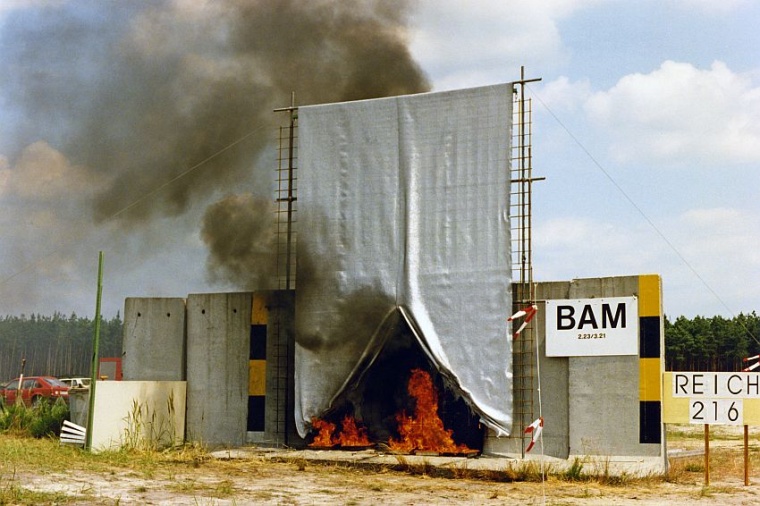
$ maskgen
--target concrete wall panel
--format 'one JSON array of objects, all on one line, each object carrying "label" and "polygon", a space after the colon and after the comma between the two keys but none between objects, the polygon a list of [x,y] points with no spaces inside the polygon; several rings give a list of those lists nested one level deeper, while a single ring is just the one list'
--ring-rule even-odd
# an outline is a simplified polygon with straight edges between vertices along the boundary
[{"label": "concrete wall panel", "polygon": [[258,291],[253,294],[253,304],[254,312],[252,325],[266,325],[265,382],[264,431],[248,431],[247,441],[258,445],[299,447],[305,444],[295,431],[294,416],[294,309],[295,298],[293,291],[277,290],[279,291]]},{"label": "concrete wall panel", "polygon": [[[607,357],[570,357],[568,367],[571,399],[569,416],[571,421],[569,435],[571,455],[639,455],[652,456],[660,454],[657,445],[641,445],[639,441],[639,356],[611,356]],[[573,299],[638,296],[639,276],[625,276],[574,280],[571,284],[568,298]]]},{"label": "concrete wall panel", "polygon": [[[569,444],[570,418],[569,414],[570,398],[570,392],[568,362],[567,358],[546,357],[545,337],[546,331],[544,318],[539,317],[536,322],[542,387],[540,400],[544,407],[552,406],[552,410],[544,408],[543,415],[545,422],[543,444],[546,453],[561,458],[567,458],[569,454]],[[569,292],[570,283],[566,282],[556,282],[540,284],[537,293],[540,316],[545,314],[545,300],[549,300],[566,298]],[[539,404],[538,391],[534,396],[533,405],[537,408]],[[516,428],[520,434],[523,428]]]},{"label": "concrete wall panel", "polygon": [[250,336],[251,326],[252,294],[248,293],[192,294],[187,298],[187,433],[190,440],[201,442],[210,446],[239,446],[244,444],[246,435]]},{"label": "concrete wall panel", "polygon": [[185,301],[181,298],[127,298],[125,302],[123,336],[123,349],[122,364],[124,380],[167,381],[185,381]]},{"label": "concrete wall panel", "polygon": [[[560,458],[567,458],[569,454],[569,405],[568,360],[564,358],[546,357],[544,341],[545,331],[544,310],[544,301],[550,299],[566,299],[569,294],[570,282],[548,282],[537,284],[537,297],[539,309],[538,316],[534,321],[535,336],[534,345],[538,343],[541,377],[544,387],[541,392],[541,398],[544,408],[543,415],[545,422],[543,433],[543,446],[545,454]],[[497,438],[491,431],[487,435],[484,447],[484,453],[498,454],[521,455],[529,440],[529,436],[523,437],[523,430],[532,420],[522,420],[515,414],[515,420],[510,437]],[[534,381],[534,388],[532,404],[535,412],[533,417],[538,417],[539,396],[537,378]]]},{"label": "concrete wall panel", "polygon": [[[575,455],[658,457],[661,461],[659,467],[666,468],[664,433],[657,433],[662,426],[659,411],[659,390],[645,387],[657,379],[640,377],[640,372],[652,370],[655,377],[662,368],[662,355],[664,351],[664,337],[661,324],[658,335],[641,336],[642,341],[648,338],[646,358],[640,350],[640,356],[568,357],[545,357],[545,300],[639,296],[639,306],[646,309],[638,315],[662,320],[661,283],[657,275],[581,279],[565,282],[537,283],[536,294],[539,313],[533,324],[534,340],[538,349],[541,386],[542,415],[544,419],[543,450],[546,455],[566,459]],[[486,453],[521,455],[528,442],[522,433],[528,420],[521,421],[515,416],[516,421],[511,436],[497,439],[493,433],[488,434],[484,449]],[[534,380],[533,417],[539,417],[538,377]],[[537,447],[531,453],[540,453],[541,448]],[[645,293],[640,293],[643,285]],[[658,350],[652,355],[652,349]]]}]

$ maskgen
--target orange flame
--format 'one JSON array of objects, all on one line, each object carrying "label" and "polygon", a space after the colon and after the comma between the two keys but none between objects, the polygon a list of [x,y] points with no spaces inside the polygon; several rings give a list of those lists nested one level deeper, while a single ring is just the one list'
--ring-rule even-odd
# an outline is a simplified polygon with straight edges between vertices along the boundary
[{"label": "orange flame", "polygon": [[352,446],[369,446],[372,444],[368,437],[366,428],[357,426],[357,421],[352,417],[346,414],[342,422],[342,428],[339,434],[335,435],[336,425],[327,421],[316,418],[312,418],[312,427],[319,431],[312,442],[307,446],[314,447],[330,447],[336,445],[340,445],[345,447]]},{"label": "orange flame", "polygon": [[429,373],[420,369],[413,369],[408,384],[408,393],[417,401],[413,416],[408,416],[404,410],[396,416],[400,438],[399,441],[391,437],[389,444],[390,450],[403,452],[420,451],[433,451],[441,453],[457,453],[471,451],[466,445],[455,445],[452,436],[453,431],[445,429],[442,421],[438,414],[438,399],[436,391]]},{"label": "orange flame", "polygon": [[316,418],[312,418],[312,427],[319,431],[312,442],[307,446],[314,447],[330,447],[334,445],[333,438],[333,434],[336,428],[335,424]]},{"label": "orange flame", "polygon": [[342,446],[367,446],[371,445],[367,433],[367,429],[364,427],[358,427],[356,420],[347,414],[342,421],[342,429],[337,442]]}]

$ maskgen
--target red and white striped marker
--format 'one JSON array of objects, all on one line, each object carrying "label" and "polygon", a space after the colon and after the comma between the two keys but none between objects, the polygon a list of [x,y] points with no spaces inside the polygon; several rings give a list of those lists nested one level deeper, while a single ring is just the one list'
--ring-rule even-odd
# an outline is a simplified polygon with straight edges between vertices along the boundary
[{"label": "red and white striped marker", "polygon": [[542,431],[544,422],[542,417],[540,417],[532,422],[524,431],[525,434],[531,433],[531,441],[524,452],[528,453],[534,446],[540,435]]},{"label": "red and white striped marker", "polygon": [[[760,362],[757,362],[743,369],[743,372],[748,372],[760,367]],[[760,359],[760,355],[754,355],[756,356],[748,357],[743,359],[744,362],[747,362]]]},{"label": "red and white striped marker", "polygon": [[513,338],[516,339],[522,331],[533,318],[537,312],[538,307],[535,304],[518,311],[508,318],[508,322],[524,317],[525,318],[523,322],[518,329],[518,330],[513,333]]}]

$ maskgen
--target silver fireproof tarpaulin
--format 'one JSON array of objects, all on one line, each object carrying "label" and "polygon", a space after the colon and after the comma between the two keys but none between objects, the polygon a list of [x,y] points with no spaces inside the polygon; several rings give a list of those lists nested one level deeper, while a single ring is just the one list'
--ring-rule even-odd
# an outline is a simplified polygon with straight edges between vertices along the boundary
[{"label": "silver fireproof tarpaulin", "polygon": [[512,417],[511,343],[506,322],[510,309],[509,165],[512,112],[512,84],[504,84],[480,88],[305,107],[298,109],[298,256],[296,301],[295,414],[299,435],[307,434],[312,418],[323,414],[352,377],[360,375],[379,353],[394,321],[406,320],[420,344],[452,390],[462,396],[487,425],[500,434],[509,434]]}]

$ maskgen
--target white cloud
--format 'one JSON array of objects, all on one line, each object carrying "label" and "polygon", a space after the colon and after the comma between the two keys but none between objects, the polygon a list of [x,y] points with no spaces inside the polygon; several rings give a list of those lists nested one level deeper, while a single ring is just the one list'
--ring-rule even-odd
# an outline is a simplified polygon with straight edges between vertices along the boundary
[{"label": "white cloud", "polygon": [[697,9],[711,14],[714,13],[724,14],[733,12],[743,6],[749,4],[749,0],[670,0],[670,3],[684,10],[690,11]]},{"label": "white cloud", "polygon": [[593,230],[596,228],[590,221],[575,217],[569,217],[550,220],[537,229],[535,242],[537,247],[545,248],[556,247],[564,247],[586,242],[593,234]]},{"label": "white cloud", "polygon": [[12,173],[10,169],[10,165],[6,156],[0,155],[0,197],[9,190],[7,189]]},{"label": "white cloud", "polygon": [[688,263],[688,271],[679,282],[685,284],[688,277],[694,277],[692,270],[709,286],[709,290],[700,280],[696,288],[706,294],[712,291],[716,293],[702,298],[710,302],[710,307],[694,312],[698,314],[735,313],[756,310],[760,299],[760,284],[756,282],[760,277],[760,237],[746,223],[757,223],[760,216],[744,210],[727,208],[704,208],[688,210],[676,218],[674,234],[682,255]]},{"label": "white cloud", "polygon": [[536,267],[540,280],[557,280],[590,277],[629,275],[652,271],[655,252],[641,247],[643,227],[620,227],[608,221],[576,217],[564,217],[550,220],[537,226],[534,232],[534,246],[537,254]]},{"label": "white cloud", "polygon": [[[65,279],[70,274],[67,266],[73,265],[76,255],[63,251],[78,247],[78,240],[86,234],[92,223],[87,205],[88,193],[82,190],[99,181],[97,175],[71,163],[64,155],[43,141],[38,141],[24,148],[18,158],[12,164],[0,158],[0,204],[3,208],[0,223],[4,232],[0,240],[0,250],[5,261],[4,268],[10,270],[13,275],[32,268],[36,276],[46,275],[58,281]],[[38,291],[31,284],[15,290],[13,295],[28,294],[34,300],[45,290]],[[6,301],[15,297],[4,297]]]},{"label": "white cloud", "polygon": [[[760,237],[752,227],[748,227],[747,223],[757,223],[760,217],[745,211],[729,208],[704,208],[685,211],[678,219],[677,224],[686,256],[695,258],[702,269],[719,272],[724,276],[745,282],[750,279],[755,280],[760,272],[756,272],[760,267]],[[737,272],[736,265],[744,265],[757,269],[754,277],[743,277],[746,273]]]},{"label": "white cloud", "polygon": [[731,314],[756,310],[760,297],[760,244],[760,237],[746,223],[757,223],[760,217],[747,210],[723,207],[693,209],[658,220],[659,233],[645,222],[617,225],[605,218],[591,219],[576,217],[563,217],[536,224],[534,232],[534,261],[537,281],[569,280],[576,278],[630,275],[646,273],[657,273],[663,276],[665,308],[669,316]]},{"label": "white cloud", "polygon": [[690,64],[666,61],[658,69],[648,74],[631,74],[622,78],[610,90],[594,93],[585,106],[591,119],[608,132],[612,139],[611,151],[619,161],[643,160],[672,162],[709,163],[740,163],[760,160],[760,89],[749,78],[733,72],[723,62],[714,62],[708,70],[699,69]]},{"label": "white cloud", "polygon": [[735,230],[738,226],[743,228],[743,220],[746,219],[738,209],[728,208],[701,208],[697,209],[691,209],[683,213],[681,218],[685,225],[690,226],[713,228],[712,233],[728,230]]},{"label": "white cloud", "polygon": [[562,76],[543,85],[531,85],[531,89],[528,94],[537,96],[543,106],[547,107],[554,112],[562,111],[569,112],[575,112],[582,107],[591,95],[591,84],[587,79],[571,82],[566,76]]},{"label": "white cloud", "polygon": [[52,204],[49,199],[70,200],[79,200],[83,198],[83,188],[98,182],[97,174],[90,173],[82,167],[72,165],[64,155],[42,140],[25,147],[12,169],[5,161],[6,169],[0,159],[0,188],[4,187],[4,191],[0,195],[11,194],[26,201],[38,205],[42,202]]},{"label": "white cloud", "polygon": [[499,0],[475,0],[464,3],[458,0],[427,0],[420,3],[413,21],[411,52],[434,80],[436,89],[440,90],[487,84],[492,84],[496,80],[507,81],[516,79],[515,71],[522,63],[529,67],[541,68],[565,58],[557,21],[601,0],[556,0],[537,2],[523,2]]},{"label": "white cloud", "polygon": [[4,11],[9,11],[17,9],[33,7],[34,6],[56,6],[64,3],[69,0],[2,0],[0,3],[0,15]]}]

